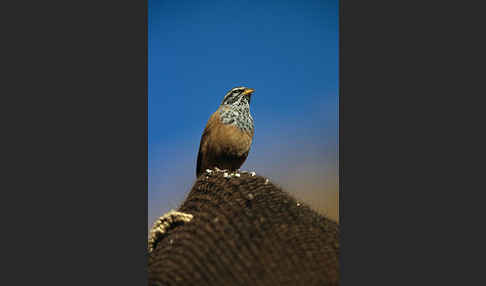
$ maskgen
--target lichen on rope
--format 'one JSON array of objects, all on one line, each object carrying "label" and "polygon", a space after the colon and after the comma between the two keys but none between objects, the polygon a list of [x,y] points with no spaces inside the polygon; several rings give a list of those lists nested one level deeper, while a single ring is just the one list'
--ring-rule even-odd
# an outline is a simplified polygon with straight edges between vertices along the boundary
[{"label": "lichen on rope", "polygon": [[171,210],[156,220],[150,232],[148,243],[148,252],[151,253],[155,248],[157,244],[170,229],[176,224],[182,223],[186,223],[192,220],[193,215],[186,213]]}]

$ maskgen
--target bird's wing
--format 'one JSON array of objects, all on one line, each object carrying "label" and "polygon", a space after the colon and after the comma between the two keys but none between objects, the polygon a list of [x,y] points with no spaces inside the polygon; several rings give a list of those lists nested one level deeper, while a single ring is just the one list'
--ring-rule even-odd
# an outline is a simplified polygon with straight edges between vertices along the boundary
[{"label": "bird's wing", "polygon": [[197,160],[196,176],[199,176],[201,170],[199,169],[202,167],[201,164],[203,155],[201,151],[206,138],[209,132],[208,133],[208,128],[206,127],[202,135],[199,147],[198,155]]},{"label": "bird's wing", "polygon": [[213,123],[216,118],[216,111],[209,119],[201,137],[198,154],[196,172],[196,177],[198,177],[201,173],[201,171],[205,171],[200,169],[204,166],[202,166],[202,162],[204,154],[203,149],[207,147],[205,146],[208,144],[207,140],[211,132]]}]

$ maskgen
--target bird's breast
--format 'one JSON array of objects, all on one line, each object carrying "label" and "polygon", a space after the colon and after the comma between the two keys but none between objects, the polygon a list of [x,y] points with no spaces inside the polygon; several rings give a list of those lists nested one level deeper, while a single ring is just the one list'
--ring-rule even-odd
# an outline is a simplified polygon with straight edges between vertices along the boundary
[{"label": "bird's breast", "polygon": [[245,131],[240,128],[235,124],[224,124],[221,118],[220,119],[221,115],[216,112],[215,116],[213,116],[209,123],[211,127],[210,144],[209,148],[216,154],[225,153],[237,155],[241,155],[247,153],[251,147],[253,134],[253,130],[249,131]]},{"label": "bird's breast", "polygon": [[222,123],[226,125],[233,125],[237,127],[242,131],[247,133],[253,135],[254,129],[253,119],[252,118],[248,107],[236,108],[227,106],[223,106],[218,109],[219,116]]}]

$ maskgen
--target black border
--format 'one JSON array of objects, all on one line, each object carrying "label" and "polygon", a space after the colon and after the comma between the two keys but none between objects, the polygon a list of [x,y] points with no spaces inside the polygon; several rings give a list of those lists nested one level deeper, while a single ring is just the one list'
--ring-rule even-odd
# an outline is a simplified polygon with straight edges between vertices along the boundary
[{"label": "black border", "polygon": [[472,186],[468,160],[477,158],[479,151],[471,151],[476,140],[464,135],[467,129],[473,135],[484,127],[474,126],[478,121],[470,115],[483,113],[473,109],[477,105],[482,109],[484,105],[472,103],[467,95],[484,90],[473,86],[484,82],[470,80],[482,72],[471,69],[484,54],[484,45],[478,45],[477,38],[484,31],[474,31],[480,27],[481,9],[464,3],[421,1],[341,1],[340,8],[340,183],[341,271],[342,285],[414,285],[418,284],[463,285],[482,280],[473,278],[481,271],[470,271],[477,265],[466,256],[476,253],[475,235],[469,234],[477,227],[469,227],[478,213],[470,213],[483,207],[471,207],[477,200],[471,199],[469,190],[476,190],[478,186]]},{"label": "black border", "polygon": [[9,185],[2,187],[2,218],[7,221],[2,231],[3,246],[2,257],[6,262],[0,285],[99,285],[147,285],[147,42],[147,1],[85,1],[79,2],[25,1],[17,4],[13,3],[1,10],[10,17],[4,18],[8,32],[2,42],[7,49],[4,54],[8,61],[1,63],[8,71],[1,87],[8,89],[1,94],[11,102],[2,104],[10,113],[3,113],[7,127],[1,137],[8,155],[1,160],[9,166],[1,181]]}]

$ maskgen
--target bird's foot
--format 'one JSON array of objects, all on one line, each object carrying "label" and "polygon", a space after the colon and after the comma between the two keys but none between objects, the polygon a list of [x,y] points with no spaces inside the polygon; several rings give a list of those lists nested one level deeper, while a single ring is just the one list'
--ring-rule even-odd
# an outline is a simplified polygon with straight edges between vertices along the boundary
[{"label": "bird's foot", "polygon": [[223,173],[223,177],[229,179],[233,177],[241,177],[241,174],[248,174],[251,176],[256,176],[256,173],[252,171],[253,172],[238,169],[232,172],[230,170],[226,169],[219,169],[218,167],[214,167],[214,169],[213,170],[209,169],[206,169],[206,178],[207,178],[216,172],[221,173]]}]

